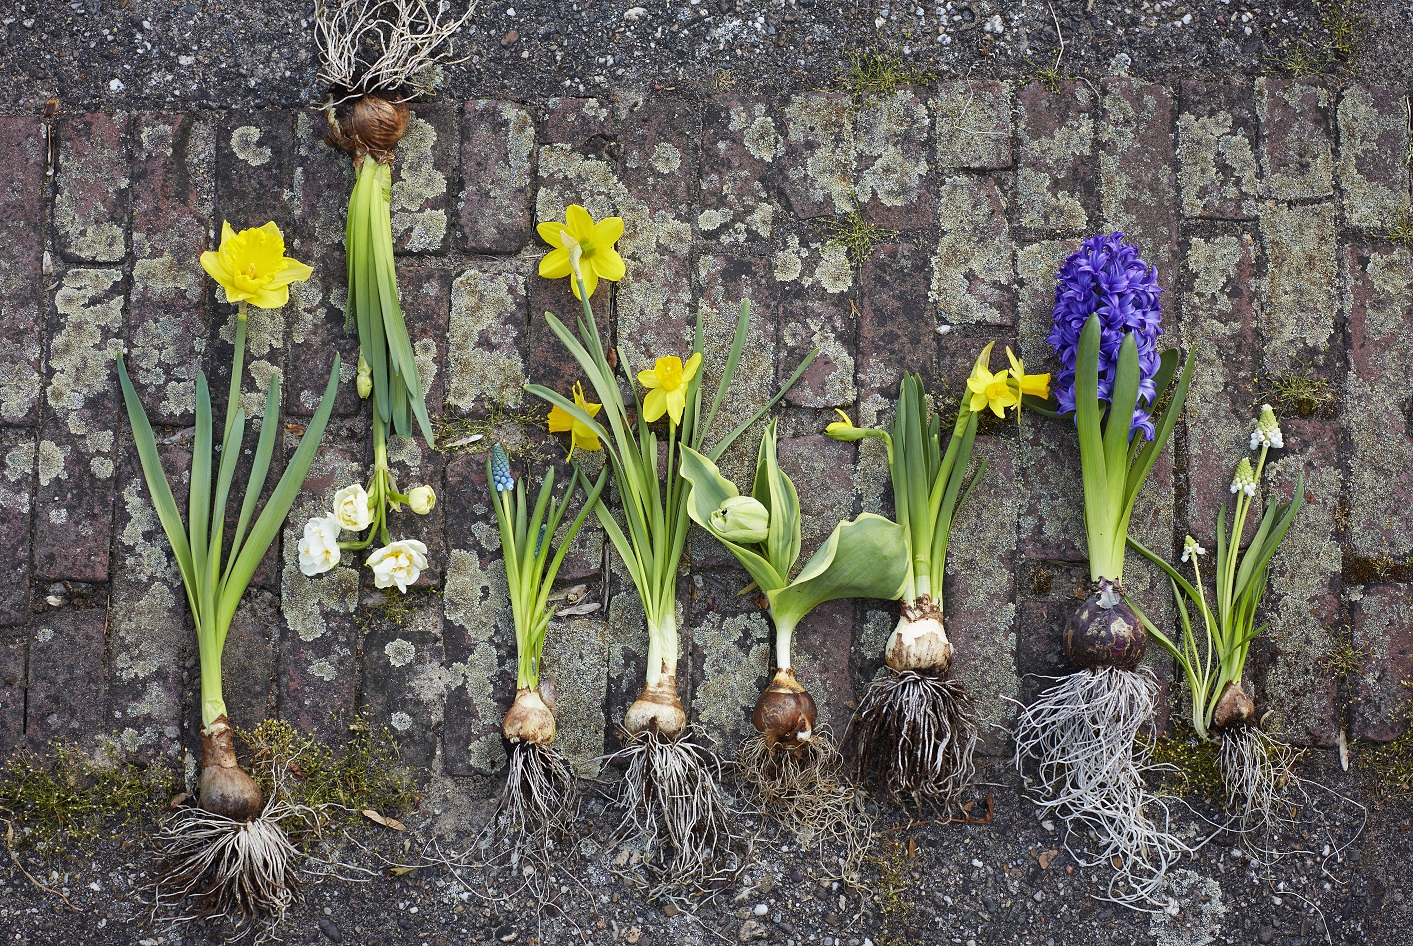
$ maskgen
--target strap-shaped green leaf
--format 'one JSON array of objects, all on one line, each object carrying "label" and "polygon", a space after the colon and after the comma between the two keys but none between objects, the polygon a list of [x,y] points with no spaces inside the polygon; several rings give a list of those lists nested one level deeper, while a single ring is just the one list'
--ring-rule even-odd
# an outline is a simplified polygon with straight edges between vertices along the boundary
[{"label": "strap-shaped green leaf", "polygon": [[[221,631],[221,644],[243,593],[260,562],[276,537],[310,469],[332,411],[339,381],[340,358],[336,353],[330,376],[315,413],[279,481],[251,530],[249,539],[231,567],[229,578],[222,588],[217,608],[217,617]],[[271,378],[271,385],[280,383],[278,378]],[[274,418],[266,418],[263,423],[272,423]]]},{"label": "strap-shaped green leaf", "polygon": [[212,455],[212,413],[208,386],[204,372],[198,372],[195,387],[195,427],[188,500],[188,519],[194,572],[202,595],[203,613],[210,607],[208,574],[209,540],[209,523],[211,508]]},{"label": "strap-shaped green leaf", "polygon": [[246,486],[236,529],[233,535],[226,566],[222,578],[223,583],[229,578],[230,568],[236,559],[268,475],[275,443],[276,433],[279,428],[279,384],[271,383],[268,388],[261,423],[261,430]]},{"label": "strap-shaped green leaf", "polygon": [[1121,508],[1125,495],[1129,465],[1129,446],[1132,439],[1131,424],[1137,402],[1140,374],[1136,341],[1132,333],[1125,333],[1118,356],[1116,377],[1111,394],[1110,408],[1103,436],[1108,497],[1107,504],[1110,509]]},{"label": "strap-shaped green leaf", "polygon": [[1085,521],[1092,579],[1119,577],[1100,573],[1111,570],[1114,521],[1120,512],[1108,507],[1109,488],[1101,428],[1102,407],[1098,399],[1098,365],[1101,337],[1101,321],[1097,315],[1091,315],[1082,329],[1075,359],[1075,412],[1080,452],[1085,506]]}]

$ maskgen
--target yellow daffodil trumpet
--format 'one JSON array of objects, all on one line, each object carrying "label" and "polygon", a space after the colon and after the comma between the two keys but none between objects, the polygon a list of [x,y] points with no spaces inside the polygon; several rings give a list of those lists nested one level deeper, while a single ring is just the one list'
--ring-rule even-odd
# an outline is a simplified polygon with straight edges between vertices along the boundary
[{"label": "yellow daffodil trumpet", "polygon": [[[195,389],[195,424],[185,522],[163,468],[155,435],[120,356],[118,377],[138,456],[157,517],[167,537],[195,624],[199,653],[203,760],[199,781],[199,808],[185,808],[161,831],[165,870],[154,889],[158,905],[173,905],[199,895],[207,911],[257,922],[278,922],[294,896],[296,852],[280,825],[291,809],[278,790],[267,800],[260,786],[240,767],[224,699],[221,661],[225,640],[243,593],[280,529],[310,468],[331,413],[338,382],[339,360],[335,355],[330,378],[304,436],[258,516],[257,507],[269,473],[280,425],[280,378],[273,378],[266,396],[254,458],[243,491],[234,481],[247,421],[241,395],[248,304],[272,309],[286,302],[289,283],[310,278],[311,268],[286,257],[280,229],[273,224],[237,233],[226,223],[219,249],[203,254],[200,265],[225,289],[228,300],[238,303],[232,370],[223,428],[215,430],[206,374],[198,372]],[[239,517],[227,537],[227,511],[239,500]]]},{"label": "yellow daffodil trumpet", "polygon": [[824,543],[796,575],[795,565],[801,550],[802,517],[796,489],[779,465],[776,421],[769,421],[760,444],[751,495],[743,497],[735,484],[723,476],[714,461],[689,447],[682,449],[681,472],[690,485],[689,512],[693,520],[731,552],[765,596],[775,631],[774,675],[753,706],[752,721],[756,731],[741,747],[740,772],[758,791],[764,808],[793,832],[807,830],[841,844],[849,861],[861,856],[868,839],[867,822],[854,803],[855,793],[842,776],[843,759],[827,727],[819,726],[817,702],[797,677],[790,655],[794,631],[809,612],[824,602],[854,597],[892,600],[902,592],[908,564],[902,527],[880,516],[867,513],[836,526]]},{"label": "yellow daffodil trumpet", "polygon": [[539,276],[549,279],[569,278],[575,298],[592,297],[600,279],[617,282],[627,273],[624,261],[614,246],[622,234],[624,226],[623,218],[611,216],[595,222],[588,210],[576,203],[566,207],[566,219],[564,223],[552,221],[538,224],[537,233],[552,249],[539,262]]},{"label": "yellow daffodil trumpet", "polygon": [[[548,466],[533,505],[524,478],[516,479],[502,444],[495,444],[485,467],[501,541],[518,656],[515,699],[504,718],[502,731],[509,744],[507,778],[495,812],[483,831],[480,846],[494,858],[514,860],[530,851],[543,851],[548,844],[567,835],[573,817],[576,781],[570,764],[554,746],[556,731],[552,683],[542,677],[545,639],[558,605],[551,604],[553,584],[567,552],[600,497],[608,475],[605,469],[592,484],[577,468],[561,498],[554,496],[555,470]],[[575,494],[582,491],[585,499],[574,519],[566,517]]]},{"label": "yellow daffodil trumpet", "polygon": [[[623,275],[622,260],[611,247],[621,232],[621,222],[593,221],[586,210],[571,204],[564,222],[541,223],[538,232],[554,249],[540,264],[544,278],[570,277],[582,310],[575,331],[547,312],[546,323],[578,363],[603,408],[597,412],[540,384],[526,389],[561,410],[597,437],[622,500],[622,521],[599,503],[594,512],[628,573],[643,605],[648,633],[644,689],[624,715],[623,748],[610,759],[626,766],[618,787],[618,802],[625,812],[620,839],[640,855],[658,893],[701,888],[711,880],[744,868],[744,837],[719,778],[723,763],[713,750],[693,742],[676,684],[680,648],[676,596],[680,561],[687,545],[689,485],[678,471],[678,458],[688,447],[714,459],[785,394],[809,362],[801,365],[771,400],[708,450],[703,446],[742,357],[749,324],[749,304],[743,302],[723,373],[708,408],[702,405],[702,371],[706,327],[699,316],[688,361],[665,355],[652,368],[633,373],[620,352],[612,362],[600,336],[590,299],[598,278],[617,279]],[[647,400],[626,404],[621,381],[636,378],[648,391]],[[667,417],[666,431],[653,422]]]},{"label": "yellow daffodil trumpet", "polygon": [[[556,405],[551,407],[547,417],[547,428],[552,433],[569,433],[571,438],[571,446],[566,460],[572,460],[575,449],[593,452],[603,449],[599,437],[589,425],[579,421],[567,411]],[[583,392],[581,383],[576,382],[573,389],[573,399],[576,406],[591,418],[597,417],[602,408],[600,404],[588,402]]]}]

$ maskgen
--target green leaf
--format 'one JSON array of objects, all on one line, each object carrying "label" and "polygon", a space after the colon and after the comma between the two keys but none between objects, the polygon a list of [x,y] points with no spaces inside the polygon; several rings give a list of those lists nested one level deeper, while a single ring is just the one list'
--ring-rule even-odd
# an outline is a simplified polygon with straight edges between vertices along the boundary
[{"label": "green leaf", "polygon": [[195,388],[195,430],[189,488],[188,518],[194,571],[203,594],[203,604],[210,606],[204,595],[209,589],[205,578],[208,572],[209,542],[209,522],[211,510],[212,446],[213,439],[211,406],[208,386],[204,372],[198,372]]},{"label": "green leaf", "polygon": [[727,500],[741,495],[735,484],[721,475],[717,466],[708,458],[690,447],[683,445],[680,474],[691,486],[687,499],[687,510],[689,517],[732,553],[762,589],[767,592],[785,586],[785,577],[767,559],[756,552],[719,536],[710,527],[710,515]]},{"label": "green leaf", "polygon": [[1101,426],[1102,406],[1098,399],[1098,362],[1101,338],[1101,323],[1098,315],[1091,315],[1081,333],[1075,361],[1075,411],[1080,451],[1085,505],[1085,521],[1092,579],[1118,577],[1103,573],[1112,570],[1111,556],[1114,524],[1121,512],[1108,506],[1109,488]]},{"label": "green leaf", "polygon": [[1127,480],[1132,417],[1136,407],[1140,376],[1136,341],[1132,333],[1126,333],[1119,352],[1116,377],[1112,392],[1109,412],[1103,435],[1105,464],[1108,492],[1107,504],[1110,509],[1122,508]]},{"label": "green leaf", "polygon": [[[280,479],[252,528],[249,539],[232,566],[227,580],[223,585],[217,608],[217,618],[223,631],[221,643],[238,604],[254,572],[275,538],[295,500],[312,463],[333,408],[339,381],[340,358],[336,353],[330,376],[315,413]],[[264,423],[274,423],[274,418],[265,418]],[[278,379],[271,379],[271,384],[279,383]]]},{"label": "green leaf", "polygon": [[855,520],[837,525],[823,545],[808,561],[796,579],[783,588],[767,592],[773,617],[791,628],[810,611],[821,603],[842,598],[864,598],[895,600],[902,594],[906,583],[908,565],[906,540],[901,526],[881,516],[865,512]]},{"label": "green leaf", "polygon": [[767,425],[758,452],[758,459],[753,496],[766,507],[770,514],[769,533],[765,546],[766,556],[775,572],[782,576],[788,576],[800,554],[801,540],[801,512],[797,492],[792,482],[778,464],[777,422],[773,419]]},{"label": "green leaf", "polygon": [[236,559],[259,497],[264,488],[274,449],[276,432],[279,428],[279,384],[271,383],[268,389],[261,424],[261,430],[246,486],[236,529],[233,535],[225,572],[222,577],[223,584],[228,578],[231,566]]}]

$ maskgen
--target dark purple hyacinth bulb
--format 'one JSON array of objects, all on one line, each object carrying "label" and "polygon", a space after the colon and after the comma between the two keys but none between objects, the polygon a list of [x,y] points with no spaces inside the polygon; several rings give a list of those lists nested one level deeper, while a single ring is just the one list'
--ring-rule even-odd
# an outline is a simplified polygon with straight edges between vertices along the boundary
[{"label": "dark purple hyacinth bulb", "polygon": [[1116,377],[1119,352],[1126,333],[1134,335],[1140,368],[1139,401],[1132,418],[1131,433],[1141,431],[1148,441],[1156,435],[1147,408],[1151,408],[1156,395],[1154,379],[1161,359],[1156,343],[1160,333],[1161,310],[1155,269],[1140,259],[1137,248],[1127,242],[1121,232],[1087,238],[1079,250],[1069,256],[1058,271],[1052,330],[1047,339],[1055,351],[1062,369],[1052,387],[1062,413],[1075,410],[1075,363],[1080,335],[1089,316],[1099,314],[1102,324],[1098,372],[1098,399],[1109,402]]}]

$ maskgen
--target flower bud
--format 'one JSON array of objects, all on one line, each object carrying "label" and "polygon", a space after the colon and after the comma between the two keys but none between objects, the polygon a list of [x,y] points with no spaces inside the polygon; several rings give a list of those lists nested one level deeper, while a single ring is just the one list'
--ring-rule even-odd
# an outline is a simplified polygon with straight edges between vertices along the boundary
[{"label": "flower bud", "polygon": [[1243,457],[1238,466],[1230,490],[1232,494],[1244,493],[1247,497],[1254,497],[1256,489],[1255,475],[1249,458]]},{"label": "flower bud", "polygon": [[1278,448],[1283,448],[1283,434],[1270,404],[1263,404],[1261,414],[1255,430],[1251,433],[1250,449],[1256,449],[1262,446]]},{"label": "flower bud", "polygon": [[372,382],[371,367],[360,351],[358,362],[358,371],[356,381],[357,393],[362,400],[369,397],[372,391]]},{"label": "flower bud", "polygon": [[493,445],[490,464],[490,471],[493,489],[499,492],[507,491],[514,488],[514,479],[511,471],[508,457],[502,445],[498,443]]},{"label": "flower bud", "polygon": [[413,512],[418,515],[426,515],[435,507],[436,498],[433,490],[430,486],[420,485],[410,490],[408,497],[408,503]]},{"label": "flower bud", "polygon": [[830,423],[825,430],[826,436],[839,441],[848,442],[871,438],[880,438],[884,436],[884,432],[873,428],[861,428],[855,426],[845,412],[836,408],[836,413],[840,416],[841,420]]},{"label": "flower bud", "polygon": [[740,544],[754,544],[766,541],[769,531],[769,512],[760,502],[750,497],[738,496],[727,499],[710,516],[711,529],[719,538]]}]

